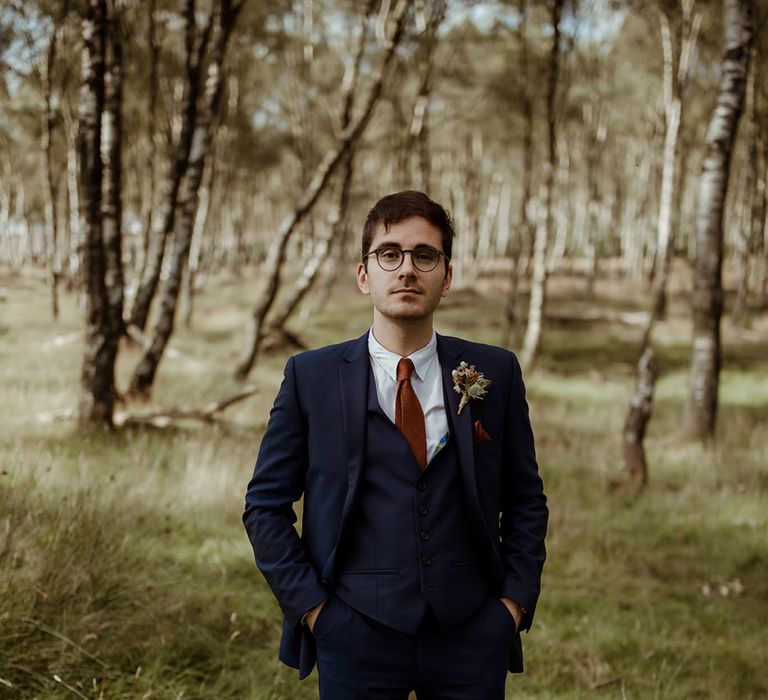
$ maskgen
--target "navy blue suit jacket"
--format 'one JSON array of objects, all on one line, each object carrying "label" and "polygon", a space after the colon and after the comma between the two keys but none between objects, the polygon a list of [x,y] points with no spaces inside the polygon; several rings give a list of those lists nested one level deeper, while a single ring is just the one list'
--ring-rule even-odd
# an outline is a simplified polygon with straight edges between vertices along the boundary
[{"label": "navy blue suit jacket", "polygon": [[[337,548],[355,500],[365,449],[367,392],[370,367],[367,332],[358,339],[306,352],[290,358],[261,445],[254,472],[248,487],[243,519],[259,567],[276,597],[284,615],[280,660],[298,669],[301,679],[309,674],[316,660],[313,636],[300,622],[304,613],[327,598],[333,587]],[[517,601],[525,610],[520,630],[530,628],[539,594],[548,511],[538,468],[519,361],[509,350],[437,334],[437,350],[451,405],[446,406],[451,434],[457,448],[462,481],[470,516],[469,526],[479,545],[478,558],[485,563],[493,592]],[[472,400],[458,415],[459,394],[453,391],[451,372],[464,359],[493,382],[484,400]],[[293,504],[304,496],[301,535],[297,532]],[[479,420],[491,440],[475,443],[473,423]],[[510,671],[521,671],[519,654],[510,659]]]}]

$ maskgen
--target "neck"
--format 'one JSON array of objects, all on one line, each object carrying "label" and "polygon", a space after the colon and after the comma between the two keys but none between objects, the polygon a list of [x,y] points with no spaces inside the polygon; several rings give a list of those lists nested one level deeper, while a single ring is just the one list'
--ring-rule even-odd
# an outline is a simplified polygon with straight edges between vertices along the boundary
[{"label": "neck", "polygon": [[427,345],[432,336],[433,329],[432,316],[426,318],[395,322],[379,314],[374,309],[373,333],[375,338],[384,348],[402,357],[406,357]]}]

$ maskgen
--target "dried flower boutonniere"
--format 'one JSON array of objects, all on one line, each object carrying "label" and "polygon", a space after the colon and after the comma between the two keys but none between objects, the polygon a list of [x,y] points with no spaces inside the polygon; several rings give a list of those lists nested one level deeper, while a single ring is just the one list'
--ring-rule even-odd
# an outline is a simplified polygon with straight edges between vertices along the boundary
[{"label": "dried flower boutonniere", "polygon": [[458,367],[452,371],[452,378],[454,382],[454,390],[462,396],[459,405],[457,414],[460,414],[465,405],[472,399],[483,399],[492,382],[485,378],[483,374],[475,369],[474,365],[468,365],[466,361],[461,361]]}]

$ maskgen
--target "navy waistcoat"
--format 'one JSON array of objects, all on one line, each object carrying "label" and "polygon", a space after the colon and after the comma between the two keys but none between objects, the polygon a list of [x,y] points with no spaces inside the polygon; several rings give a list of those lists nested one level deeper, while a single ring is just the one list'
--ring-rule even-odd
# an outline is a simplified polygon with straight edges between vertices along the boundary
[{"label": "navy waistcoat", "polygon": [[415,633],[428,608],[432,609],[441,627],[446,629],[464,619],[481,606],[489,591],[488,577],[477,557],[459,472],[455,442],[450,439],[421,472],[403,435],[384,413],[378,402],[374,377],[370,370],[369,378],[365,459],[355,508],[351,514],[338,557],[335,593],[351,607],[381,623],[406,633]]}]

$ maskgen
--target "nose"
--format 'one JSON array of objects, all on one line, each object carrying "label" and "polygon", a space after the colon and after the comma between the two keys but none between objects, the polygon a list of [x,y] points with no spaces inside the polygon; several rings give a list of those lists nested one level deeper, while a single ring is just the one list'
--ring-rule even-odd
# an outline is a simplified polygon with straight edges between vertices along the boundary
[{"label": "nose", "polygon": [[413,263],[413,255],[412,251],[405,251],[403,255],[403,260],[399,269],[400,277],[409,276],[416,276],[416,269]]}]

